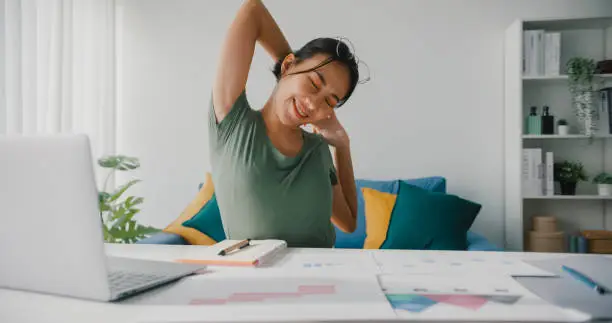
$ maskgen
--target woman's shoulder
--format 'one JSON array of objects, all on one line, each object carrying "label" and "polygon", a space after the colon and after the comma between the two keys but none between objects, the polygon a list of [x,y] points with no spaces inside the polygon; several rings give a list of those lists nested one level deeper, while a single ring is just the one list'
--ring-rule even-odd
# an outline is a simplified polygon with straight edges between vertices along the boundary
[{"label": "woman's shoulder", "polygon": [[304,135],[305,140],[311,148],[312,149],[316,149],[320,150],[324,153],[327,154],[331,154],[330,150],[330,147],[326,140],[319,134],[314,133],[304,130],[302,130]]}]

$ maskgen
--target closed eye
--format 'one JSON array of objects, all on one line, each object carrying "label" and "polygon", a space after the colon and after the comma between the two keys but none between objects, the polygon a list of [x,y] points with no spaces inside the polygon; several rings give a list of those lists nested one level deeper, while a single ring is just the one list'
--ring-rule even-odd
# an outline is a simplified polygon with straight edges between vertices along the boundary
[{"label": "closed eye", "polygon": [[312,78],[310,80],[313,87],[317,90],[320,88],[315,84],[315,83]]}]

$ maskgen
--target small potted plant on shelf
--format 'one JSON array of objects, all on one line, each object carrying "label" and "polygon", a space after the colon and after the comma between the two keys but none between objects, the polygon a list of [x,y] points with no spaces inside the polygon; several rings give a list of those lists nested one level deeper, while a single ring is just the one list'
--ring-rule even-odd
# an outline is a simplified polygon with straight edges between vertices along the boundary
[{"label": "small potted plant on shelf", "polygon": [[558,135],[560,135],[565,136],[569,134],[569,128],[567,120],[563,119],[560,119],[558,122]]},{"label": "small potted plant on shelf", "polygon": [[578,162],[564,161],[559,163],[555,163],[554,168],[554,179],[560,183],[561,195],[575,195],[578,182],[583,181],[587,181],[588,177],[585,172],[582,163]]},{"label": "small potted plant on shelf", "polygon": [[612,175],[608,173],[604,172],[598,174],[593,180],[594,183],[597,184],[598,190],[598,194],[601,196],[612,196]]}]

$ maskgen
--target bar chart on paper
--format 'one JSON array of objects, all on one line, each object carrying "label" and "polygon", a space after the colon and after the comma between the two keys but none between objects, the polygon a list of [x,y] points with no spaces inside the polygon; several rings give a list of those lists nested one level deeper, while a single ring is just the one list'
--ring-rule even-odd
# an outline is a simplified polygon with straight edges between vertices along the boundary
[{"label": "bar chart on paper", "polygon": [[451,317],[455,320],[473,321],[478,320],[543,321],[572,322],[585,320],[584,315],[577,316],[572,313],[553,306],[532,294],[517,283],[511,277],[501,276],[490,279],[479,276],[466,276],[461,278],[436,275],[380,275],[379,280],[388,301],[399,318],[418,319],[447,319]]},{"label": "bar chart on paper", "polygon": [[216,314],[215,319],[224,320],[226,315],[233,320],[239,317],[256,317],[263,320],[290,319],[300,318],[306,320],[315,320],[329,318],[341,318],[358,319],[366,316],[378,319],[388,319],[396,317],[381,289],[375,276],[326,275],[280,274],[275,272],[271,274],[251,275],[245,274],[200,276],[184,280],[173,285],[155,290],[126,300],[126,304],[147,306],[156,310],[168,306],[178,306],[184,309],[183,314],[191,312],[195,315],[201,315],[202,311],[211,315]]}]

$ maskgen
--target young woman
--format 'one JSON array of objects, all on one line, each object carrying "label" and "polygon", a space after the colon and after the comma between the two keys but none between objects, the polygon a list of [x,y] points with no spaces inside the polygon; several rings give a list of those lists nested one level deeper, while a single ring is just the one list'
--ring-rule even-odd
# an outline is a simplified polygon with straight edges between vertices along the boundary
[{"label": "young woman", "polygon": [[[353,232],[356,226],[357,200],[348,136],[333,111],[347,101],[359,79],[357,64],[347,45],[337,39],[323,38],[313,40],[296,52],[292,52],[278,25],[260,0],[245,0],[228,30],[221,53],[212,95],[209,123],[213,183],[227,239],[283,239],[292,247],[333,247],[335,240],[334,225],[346,232]],[[276,62],[274,72],[278,83],[264,106],[258,110],[252,109],[247,99],[245,88],[255,46],[258,42]],[[300,126],[312,124],[315,134],[304,131]],[[328,145],[334,146],[334,159]]]}]

